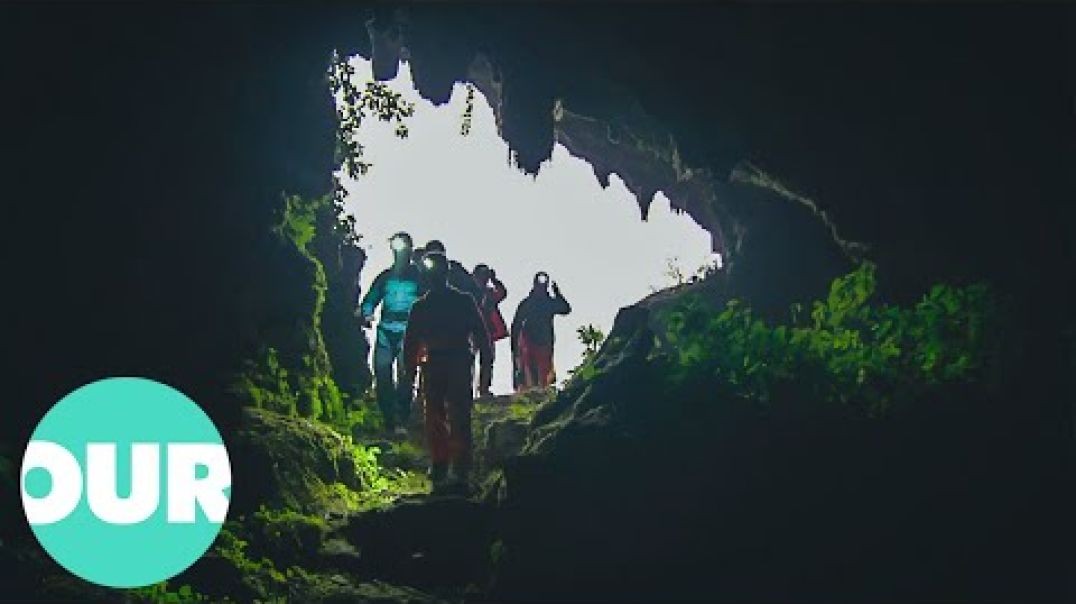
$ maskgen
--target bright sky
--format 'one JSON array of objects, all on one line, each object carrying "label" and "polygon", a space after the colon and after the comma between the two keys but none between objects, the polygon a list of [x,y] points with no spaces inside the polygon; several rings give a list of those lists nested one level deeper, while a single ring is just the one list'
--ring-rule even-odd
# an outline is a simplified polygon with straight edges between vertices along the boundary
[{"label": "bright sky", "polygon": [[[449,257],[460,261],[470,270],[479,262],[492,266],[508,289],[508,298],[500,307],[509,325],[518,302],[529,292],[535,272],[545,269],[574,308],[570,315],[555,319],[557,339],[554,359],[560,381],[579,363],[583,349],[575,330],[590,323],[609,333],[616,311],[673,282],[666,272],[671,259],[688,274],[711,261],[710,236],[686,214],[671,212],[667,198],[659,193],[644,223],[636,201],[615,174],[608,189],[602,189],[587,162],[570,156],[560,144],[535,179],[508,165],[508,145],[498,137],[491,107],[477,90],[470,136],[459,135],[467,89],[457,83],[450,103],[437,108],[417,95],[406,62],[390,86],[416,105],[415,115],[407,121],[410,131],[408,139],[395,138],[392,126],[371,118],[364,123],[358,140],[365,145],[365,160],[374,164],[367,174],[354,181],[339,173],[347,192],[347,210],[355,215],[368,260],[360,280],[364,293],[378,273],[392,263],[387,237],[400,230],[411,233],[418,247],[431,239],[443,240]],[[493,392],[511,392],[511,354],[507,339],[497,344]],[[369,62],[355,57],[356,82],[361,86],[372,78]]]}]

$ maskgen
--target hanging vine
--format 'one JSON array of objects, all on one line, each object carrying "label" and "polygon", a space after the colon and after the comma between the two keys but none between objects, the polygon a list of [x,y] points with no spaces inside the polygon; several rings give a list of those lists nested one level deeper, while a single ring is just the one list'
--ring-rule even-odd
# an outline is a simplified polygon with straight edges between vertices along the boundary
[{"label": "hanging vine", "polygon": [[463,113],[460,132],[462,136],[468,136],[471,131],[474,106],[475,86],[471,83],[467,83],[466,87],[467,95],[465,101],[465,108]]},{"label": "hanging vine", "polygon": [[[334,51],[331,58],[328,76],[331,91],[334,97],[337,117],[335,158],[350,178],[356,179],[366,174],[373,164],[363,159],[365,148],[359,141],[359,128],[368,116],[375,117],[381,121],[395,124],[395,136],[406,139],[410,132],[405,120],[415,115],[415,104],[407,100],[383,82],[369,81],[360,87],[355,81],[355,68],[344,58]],[[334,175],[333,201],[340,219],[337,228],[346,233],[349,241],[357,242],[358,236],[355,232],[355,218],[344,211],[344,200],[346,192],[338,177]]]},{"label": "hanging vine", "polygon": [[404,139],[410,134],[405,120],[414,114],[415,104],[402,98],[401,93],[395,91],[383,82],[369,81],[360,87],[354,80],[355,69],[346,59],[340,57],[334,50],[329,71],[329,83],[335,99],[338,122],[336,147],[337,159],[350,177],[357,178],[367,173],[372,164],[363,159],[364,147],[358,140],[358,131],[367,116],[375,117],[383,122],[396,123],[395,135]]}]

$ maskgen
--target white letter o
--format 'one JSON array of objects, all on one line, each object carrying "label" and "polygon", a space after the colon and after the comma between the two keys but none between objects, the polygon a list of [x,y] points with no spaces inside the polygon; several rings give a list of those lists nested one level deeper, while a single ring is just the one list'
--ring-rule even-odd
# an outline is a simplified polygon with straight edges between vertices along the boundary
[{"label": "white letter o", "polygon": [[[31,525],[51,524],[63,520],[78,506],[82,495],[82,475],[81,468],[76,458],[65,447],[53,442],[33,439],[29,444],[25,453],[21,470],[21,499],[28,520]],[[51,475],[51,491],[44,497],[39,498],[31,497],[27,492],[25,486],[26,477],[29,471],[40,467]]]}]

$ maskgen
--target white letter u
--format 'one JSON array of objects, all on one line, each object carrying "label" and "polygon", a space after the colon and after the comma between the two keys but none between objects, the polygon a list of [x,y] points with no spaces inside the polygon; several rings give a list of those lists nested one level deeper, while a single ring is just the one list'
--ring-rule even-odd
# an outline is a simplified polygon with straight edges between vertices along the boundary
[{"label": "white letter u", "polygon": [[133,443],[131,454],[131,483],[130,495],[124,499],[117,496],[117,484],[116,445],[112,443],[87,443],[87,466],[86,475],[88,504],[92,512],[102,521],[112,524],[122,525],[139,523],[150,517],[158,507],[159,499],[160,449],[157,443]]}]

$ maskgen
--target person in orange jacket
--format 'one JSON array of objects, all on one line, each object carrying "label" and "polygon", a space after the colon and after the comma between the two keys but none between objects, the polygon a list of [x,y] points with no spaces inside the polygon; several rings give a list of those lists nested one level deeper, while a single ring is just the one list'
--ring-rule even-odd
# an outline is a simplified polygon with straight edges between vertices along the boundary
[{"label": "person in orange jacket", "polygon": [[449,486],[449,469],[456,484],[468,489],[472,455],[471,410],[473,391],[474,349],[478,349],[482,370],[492,365],[492,346],[484,321],[472,297],[448,285],[449,263],[444,254],[427,252],[422,261],[425,281],[429,290],[412,305],[404,341],[405,366],[411,376],[420,366],[422,371],[420,391],[424,412],[425,434],[431,460],[430,477],[437,491]]},{"label": "person in orange jacket", "polygon": [[[509,336],[506,323],[499,309],[499,305],[507,296],[507,290],[502,281],[498,279],[494,270],[485,264],[477,264],[472,273],[478,295],[478,308],[483,317],[491,342],[491,348],[495,358],[495,343]],[[492,364],[489,371],[479,371],[479,397],[492,397],[491,387],[492,381]]]}]

